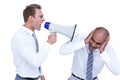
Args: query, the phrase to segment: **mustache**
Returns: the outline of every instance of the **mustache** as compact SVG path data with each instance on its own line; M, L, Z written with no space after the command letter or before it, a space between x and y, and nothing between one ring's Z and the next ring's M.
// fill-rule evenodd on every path
M97 47L93 47L90 43L89 46L94 49L97 49Z

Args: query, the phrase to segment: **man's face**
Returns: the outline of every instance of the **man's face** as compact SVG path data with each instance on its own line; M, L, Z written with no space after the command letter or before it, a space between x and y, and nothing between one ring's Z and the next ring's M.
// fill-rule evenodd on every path
M102 33L99 33L95 32L92 36L89 42L89 47L91 50L98 49L99 49L101 45L105 42L106 38Z
M46 19L44 19L42 11L40 9L36 9L35 16L34 18L33 16L32 24L34 28L35 29L40 30L41 29L41 25L44 21Z

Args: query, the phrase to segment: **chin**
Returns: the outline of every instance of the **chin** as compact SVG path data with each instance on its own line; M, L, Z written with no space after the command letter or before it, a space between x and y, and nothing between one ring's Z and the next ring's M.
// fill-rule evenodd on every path
M96 49L90 46L89 48L92 52L94 49Z
M37 29L39 31L42 29Z
M41 29L41 27L39 27L36 29L40 31Z

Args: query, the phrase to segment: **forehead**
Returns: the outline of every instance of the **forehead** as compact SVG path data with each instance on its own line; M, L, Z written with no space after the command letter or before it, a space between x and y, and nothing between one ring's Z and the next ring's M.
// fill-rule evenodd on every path
M43 14L41 10L42 9L35 9L35 15L43 15Z
M92 38L95 42L103 44L101 43L104 43L105 39L106 41L106 36L104 32L98 31L97 31L93 34Z

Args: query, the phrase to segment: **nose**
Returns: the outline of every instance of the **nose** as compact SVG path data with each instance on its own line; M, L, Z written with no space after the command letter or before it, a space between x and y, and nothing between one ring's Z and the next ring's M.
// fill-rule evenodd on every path
M93 49L94 48L98 47L97 46L97 45L94 41L92 44Z
M42 21L45 21L45 18L43 16Z

